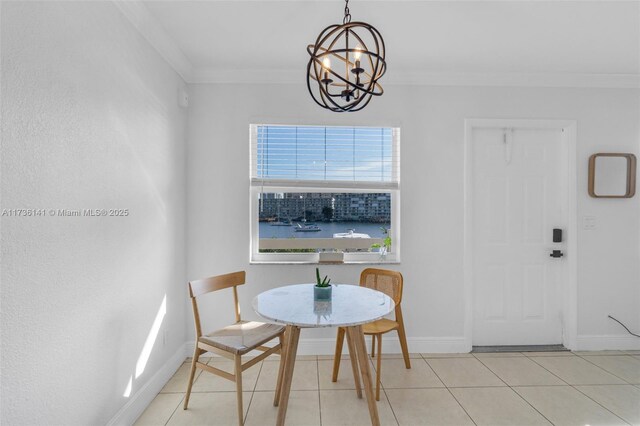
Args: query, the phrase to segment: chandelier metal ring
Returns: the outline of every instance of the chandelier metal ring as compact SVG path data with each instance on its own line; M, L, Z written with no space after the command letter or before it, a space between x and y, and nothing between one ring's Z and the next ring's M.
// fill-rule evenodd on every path
M381 96L384 92L378 81L386 72L385 49L384 40L376 28L364 22L352 22L347 0L343 25L334 24L325 28L317 38L315 44L307 45L307 51L310 57L307 67L307 85L309 92L316 103L322 107L335 112L352 112L361 110L370 102L373 96ZM331 66L331 59L338 62L337 66ZM367 42L372 48L367 47Z

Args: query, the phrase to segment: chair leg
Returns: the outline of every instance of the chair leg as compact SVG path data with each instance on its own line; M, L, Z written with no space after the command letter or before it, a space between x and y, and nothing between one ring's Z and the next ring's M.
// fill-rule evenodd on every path
M278 407L280 397L282 382L284 374L285 365L286 343L286 339L284 333L278 335L281 348L280 349L280 362L277 380L276 388L273 405Z
M371 336L371 357L374 358L375 358L375 345L376 335L374 334L372 335Z
M345 334L345 329L339 326L337 334L336 345L334 357L333 371L332 376L332 383L337 381L340 365L342 351Z
M404 359L406 368L410 370L411 366L408 349L406 338L406 335L402 318L400 318L398 330L399 339Z
M235 367L234 372L236 384L237 400L238 422L239 425L242 426L244 421L243 403L242 386L242 364L240 355L235 355Z
M188 407L189 400L195 375L196 368L196 364L198 361L201 351L196 345L192 360L190 372L187 389L183 406L183 408L185 411Z
M377 365L376 372L376 401L380 401L380 396L381 376L381 365L382 355L381 357L382 351L382 335L377 335L378 349Z

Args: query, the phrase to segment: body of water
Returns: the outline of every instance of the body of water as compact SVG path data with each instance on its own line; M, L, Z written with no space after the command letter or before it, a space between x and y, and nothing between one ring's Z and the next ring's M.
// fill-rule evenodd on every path
M356 233L362 233L367 234L372 238L385 238L381 227L390 228L390 224L380 223L356 222L308 222L307 225L315 224L322 230L317 232L295 232L296 225L290 226L273 226L269 223L265 222L259 222L259 238L332 238L334 233L345 233L352 229Z

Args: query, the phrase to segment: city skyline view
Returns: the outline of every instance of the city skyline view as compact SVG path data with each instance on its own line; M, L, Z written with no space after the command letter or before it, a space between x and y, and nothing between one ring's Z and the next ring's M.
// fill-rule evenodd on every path
M346 221L380 223L389 223L391 218L391 193L319 193L264 193L260 194L259 220L264 222L281 221L285 220L294 221L306 220L315 221Z

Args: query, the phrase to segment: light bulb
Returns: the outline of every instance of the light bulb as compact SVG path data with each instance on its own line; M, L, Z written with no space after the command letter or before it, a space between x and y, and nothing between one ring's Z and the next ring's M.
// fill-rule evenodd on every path
M327 70L329 70L331 67L331 63L329 58L327 57L326 56L323 60L323 67Z
M355 49L354 56L356 58L354 59L359 61L361 58L362 53L362 49L360 45L357 45Z

